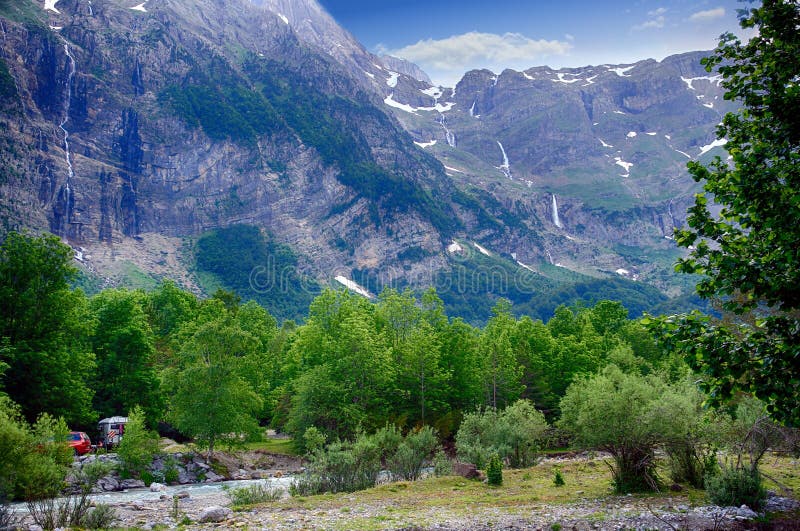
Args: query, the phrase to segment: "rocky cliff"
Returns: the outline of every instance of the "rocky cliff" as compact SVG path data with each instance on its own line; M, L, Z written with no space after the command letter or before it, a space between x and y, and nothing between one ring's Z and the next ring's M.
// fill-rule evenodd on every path
M538 67L522 72L469 72L455 88L433 87L414 65L370 55L313 0L203 0L189 3L176 0L0 0L0 216L5 230L20 228L53 231L75 247L86 268L106 278L121 259L157 276L177 276L190 285L184 241L218 227L249 223L269 230L301 256L300 268L323 282L367 271L381 282L421 284L460 259L452 250L453 239L480 243L497 255L546 275L547 265L561 265L593 276L620 275L655 281L666 290L671 284L666 271L677 252L666 238L681 221L694 188L683 168L689 158L714 155L714 126L727 108L716 79L702 70L698 53L629 65L560 70Z

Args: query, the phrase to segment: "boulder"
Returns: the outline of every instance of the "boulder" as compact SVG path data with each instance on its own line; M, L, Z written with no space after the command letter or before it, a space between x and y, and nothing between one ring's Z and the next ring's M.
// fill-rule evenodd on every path
M203 509L198 518L198 522L203 523L217 523L222 522L229 518L234 512L229 508L216 505Z
M144 481L137 479L127 479L120 482L120 488L123 489L142 488L146 487Z
M158 492L165 491L167 487L163 484L156 482L152 482L149 488L151 492Z
M482 474L481 473L474 464L469 463L455 462L453 465L453 474L463 477L467 479L473 479L480 478Z
M179 499L186 499L190 497L190 495L188 491L178 491L174 496Z
M121 489L119 481L114 477L109 475L101 478L97 482L96 487L105 492L112 491L116 491Z

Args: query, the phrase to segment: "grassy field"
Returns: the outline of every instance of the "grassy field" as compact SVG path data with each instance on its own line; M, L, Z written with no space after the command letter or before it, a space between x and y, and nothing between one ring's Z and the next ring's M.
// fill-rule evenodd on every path
M619 496L612 493L610 471L603 459L573 459L560 461L548 460L533 468L503 471L504 483L502 487L490 487L481 482L455 477L428 478L417 482L396 482L360 492L289 498L260 506L257 511L267 513L273 523L279 525L283 520L294 525L306 523L315 528L364 530L426 526L444 522L480 521L487 524L509 516L529 517L533 515L552 519L553 524L560 520L559 511L571 506L582 520L601 522L629 511L633 514L646 513L651 510L687 506L691 507L710 504L704 491L691 488L678 492L667 491L659 493ZM763 469L767 475L779 481L784 488L800 489L800 472L796 461L786 457L772 457L764 460ZM553 482L556 470L560 470L565 482L564 486L556 487ZM780 490L772 480L766 480L766 488ZM661 470L662 477L667 478L667 470Z

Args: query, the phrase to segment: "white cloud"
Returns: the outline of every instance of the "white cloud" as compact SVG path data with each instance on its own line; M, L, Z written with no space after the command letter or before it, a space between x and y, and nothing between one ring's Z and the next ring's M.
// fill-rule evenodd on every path
M453 86L460 78L462 74L471 69L486 68L499 72L506 68L525 69L541 63L545 57L566 55L573 46L568 42L556 40L532 39L518 33L493 34L474 31L439 40L427 39L396 50L386 50L389 54L409 60L419 65L438 83Z
M574 41L575 38L574 35L570 34L571 33L566 33L564 36L564 38L568 41Z
M640 31L648 29L659 29L664 27L665 23L665 16L657 16L655 18L634 26L632 28L633 30Z
M726 14L726 10L722 7L696 12L689 17L690 22L694 22L703 23L724 17Z
M648 12L648 16L655 17L663 15L668 11L665 7L660 7L656 9Z

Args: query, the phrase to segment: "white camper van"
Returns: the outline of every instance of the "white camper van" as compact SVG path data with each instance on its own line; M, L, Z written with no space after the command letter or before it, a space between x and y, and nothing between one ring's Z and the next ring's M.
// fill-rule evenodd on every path
M98 424L98 430L101 435L101 441L106 448L118 445L121 441L124 434L125 426L128 421L128 417L116 416L100 420Z

